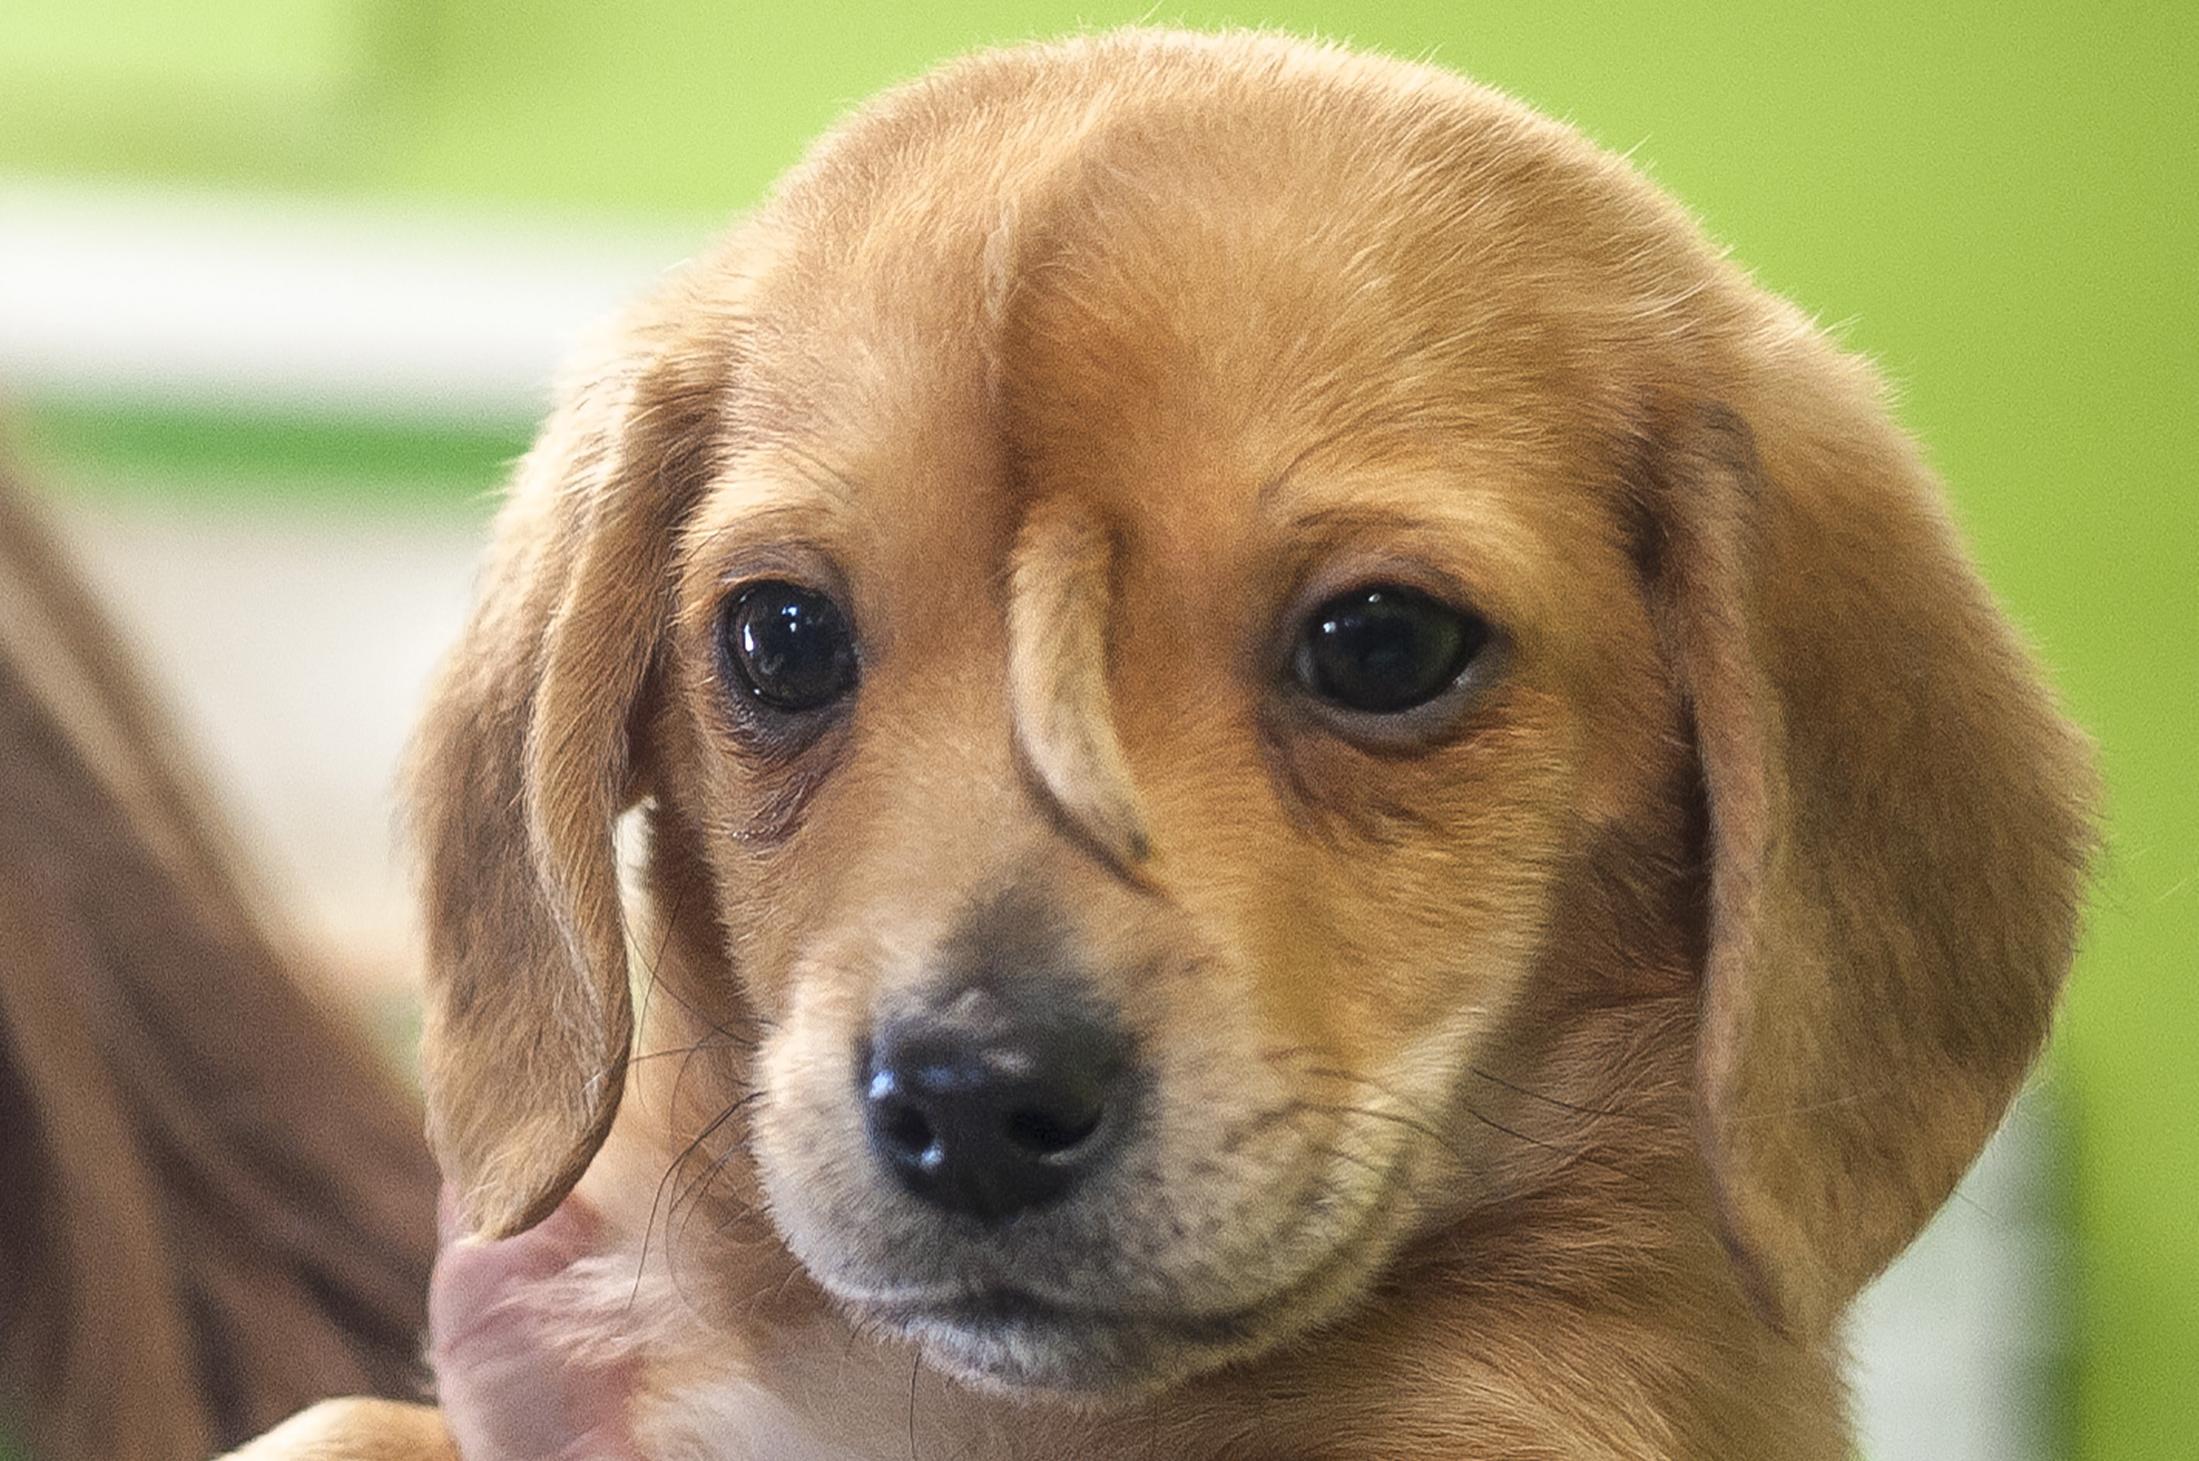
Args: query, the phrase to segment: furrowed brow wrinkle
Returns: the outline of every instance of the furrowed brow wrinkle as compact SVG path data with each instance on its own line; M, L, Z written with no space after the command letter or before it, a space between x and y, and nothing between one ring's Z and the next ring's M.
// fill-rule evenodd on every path
M1118 739L1108 683L1106 645L1115 544L1105 524L1084 504L1064 500L1041 504L1023 526L1013 557L1009 600L1010 700L1017 742L1044 793L1075 832L1119 870L1135 869L1150 853L1150 844L1144 812Z

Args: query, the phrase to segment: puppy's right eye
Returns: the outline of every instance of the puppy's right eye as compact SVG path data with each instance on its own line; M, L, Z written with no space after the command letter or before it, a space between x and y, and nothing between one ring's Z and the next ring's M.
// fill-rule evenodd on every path
M855 685L858 665L853 631L838 604L826 594L788 582L770 581L749 586L726 604L721 624L721 636L736 690L769 709L790 714L820 709L846 695Z

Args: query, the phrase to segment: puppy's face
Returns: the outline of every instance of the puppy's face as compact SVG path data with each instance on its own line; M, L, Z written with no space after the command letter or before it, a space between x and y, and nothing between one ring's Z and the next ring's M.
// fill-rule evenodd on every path
M1428 342L1428 318L1471 319L1471 299L1521 299L1502 258L1467 286L1420 198L1322 239L1320 209L1379 207L1421 157L1353 178L1346 157L1303 156L1276 197L1255 136L1201 136L1087 146L1125 171L1072 183L1004 228L1001 201L928 175L900 185L948 213L933 236L887 239L899 197L803 246L746 299L771 333L740 381L738 415L764 424L719 463L684 536L672 668L683 717L659 796L697 836L739 981L765 1027L750 1132L774 1219L816 1279L863 1317L916 1335L935 1363L1000 1384L1091 1391L1152 1382L1274 1340L1350 1296L1404 1233L1458 1211L1488 1147L1459 1089L1544 947L1556 879L1638 801L1673 727L1637 582L1595 485L1612 467L1550 357L1568 347L1559 304Z
M725 250L675 278L581 374L518 478L478 612L419 742L413 795L425 854L432 981L425 1068L437 1146L479 1227L513 1232L558 1203L610 1129L635 1031L611 824L638 798L653 801L655 914L687 986L651 1006L647 1044L711 1057L635 1105L682 1187L725 1206L719 1224L675 1224L688 1284L713 1272L707 1234L739 1223L750 1162L777 1234L837 1302L975 1383L1088 1397L1135 1391L1272 1346L1364 1296L1400 1244L1511 1205L1518 1284L1672 1271L1669 1232L1729 1306L1744 1284L1796 1331L1820 1329L1935 1208L1996 1120L2040 1039L2067 956L2086 841L2087 760L1950 539L1925 476L1859 367L1724 263L1671 204L1576 136L1449 76L1266 38L1131 35L972 60L873 108L827 143Z

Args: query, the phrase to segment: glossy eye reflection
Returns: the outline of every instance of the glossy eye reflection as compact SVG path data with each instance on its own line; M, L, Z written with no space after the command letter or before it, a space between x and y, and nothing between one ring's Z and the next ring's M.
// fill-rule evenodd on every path
M724 645L738 684L754 700L784 713L818 709L844 695L856 683L857 663L852 630L839 606L825 594L787 582L771 581L750 586L728 603L721 626Z
M1412 590L1386 584L1350 590L1325 602L1308 618L1293 654L1292 671L1297 682L1309 692L1339 707L1370 714L1397 714L1434 700L1455 682L1488 641L1491 631L1485 620Z

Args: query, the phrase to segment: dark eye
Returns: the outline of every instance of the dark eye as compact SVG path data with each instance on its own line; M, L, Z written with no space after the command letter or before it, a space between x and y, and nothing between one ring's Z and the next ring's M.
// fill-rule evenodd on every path
M1457 680L1491 636L1483 619L1406 588L1378 585L1352 590L1322 603L1305 624L1293 656L1293 675L1303 688L1322 699L1351 710L1374 714L1398 714L1437 698Z
M857 664L854 641L848 621L832 597L791 583L774 581L752 585L730 601L725 609L721 632L737 685L752 699L780 712L800 712L819 708L844 696L856 682Z

